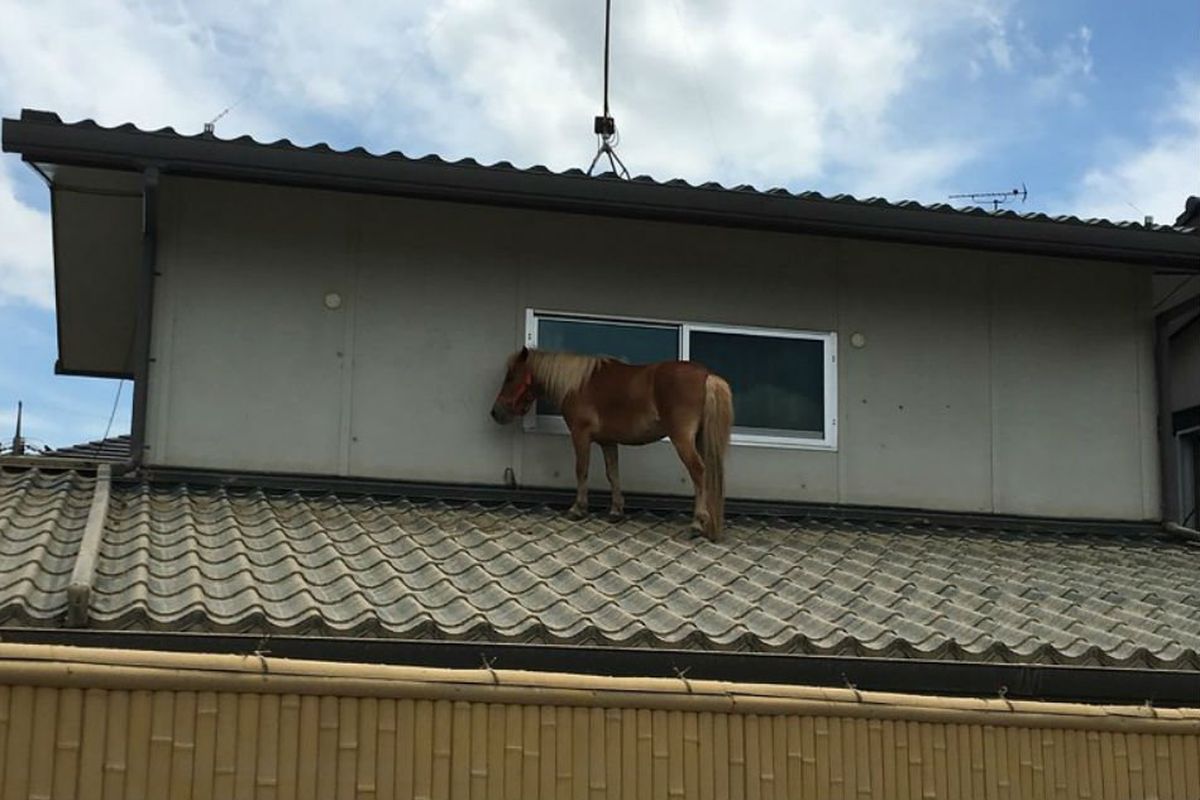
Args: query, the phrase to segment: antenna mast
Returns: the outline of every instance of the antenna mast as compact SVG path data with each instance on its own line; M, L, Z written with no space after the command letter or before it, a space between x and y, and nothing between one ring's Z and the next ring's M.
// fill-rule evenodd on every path
M594 133L599 137L599 147L587 173L591 175L597 163L602 156L607 156L613 172L626 179L631 177L622 160L615 153L614 148L619 141L616 131L615 121L610 114L608 94L609 74L611 0L605 0L605 30L603 76L603 115L594 118Z
M16 456L22 456L25 452L25 442L21 435L23 403L19 400L16 419L16 428L11 447L12 454Z
M976 203L984 201L993 203L993 211L997 210L999 205L1004 204L1019 196L1023 204L1027 196L1027 191L1024 181L1019 190L1015 188L1011 190L1002 192L982 192L947 195L950 199L967 198Z

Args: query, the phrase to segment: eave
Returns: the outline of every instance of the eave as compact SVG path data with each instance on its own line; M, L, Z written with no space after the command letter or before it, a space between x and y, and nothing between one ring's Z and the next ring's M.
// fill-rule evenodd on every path
M505 163L485 167L471 160L449 163L435 156L416 159L397 153L374 155L361 148L341 152L322 144L302 148L286 140L265 145L246 136L227 141L205 134L186 136L173 130L145 131L128 124L108 129L91 122L65 123L54 113L25 110L19 120L4 119L3 151L19 153L30 164L69 165L135 172L154 165L165 174L191 176L561 212L842 237L1143 264L1171 270L1200 271L1200 239L1188 229L981 210L825 196L810 192L795 194L782 189L760 191L751 187L693 186L683 181L657 182L648 178L587 177L577 169L557 174L541 166L522 170Z

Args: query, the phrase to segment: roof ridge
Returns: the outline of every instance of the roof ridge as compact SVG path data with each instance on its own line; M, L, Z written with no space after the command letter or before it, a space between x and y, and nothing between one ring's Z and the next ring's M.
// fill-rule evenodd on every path
M510 488L483 484L418 482L346 477L152 468L146 468L141 475L116 476L113 481L138 484L153 492L187 485L189 491L211 491L271 495L277 494L342 499L404 501L426 508L441 503L460 512L465 507L478 508L480 513L494 513L498 508L511 507L515 509L567 507L574 499L574 490L551 488ZM934 509L730 498L726 503L730 518L798 520L848 525L867 523L906 525L913 530L1002 530L1011 534L1063 533L1100 533L1166 536L1159 522L1152 520L1041 517ZM678 495L626 493L626 505L634 522L639 514L660 518L691 511L691 498Z

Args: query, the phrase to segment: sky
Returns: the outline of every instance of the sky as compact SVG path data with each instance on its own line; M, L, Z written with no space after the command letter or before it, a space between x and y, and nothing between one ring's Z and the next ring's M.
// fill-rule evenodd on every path
M1171 223L1200 187L1200 2L1192 0L862 0L852 3L804 0L613 0L610 103L620 134L619 154L634 175L946 203L950 194L1029 188L1019 210ZM604 0L342 0L0 0L0 115L16 118L23 107L52 110L68 122L84 119L196 133L217 116L216 134L406 153L585 169L596 151L591 118L600 111ZM129 431L131 386L113 380L52 375L56 351L48 191L17 156L0 156L0 439L11 438L18 399L25 403L24 432L32 445L61 446Z

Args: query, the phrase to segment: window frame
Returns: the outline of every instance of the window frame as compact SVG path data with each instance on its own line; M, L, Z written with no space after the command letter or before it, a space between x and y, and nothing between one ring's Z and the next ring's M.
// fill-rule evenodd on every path
M693 331L821 341L823 345L824 436L820 438L783 434L757 434L734 428L730 443L737 446L826 451L836 451L838 446L837 383L837 332L740 325L565 311L530 307L525 309L525 344L532 348L538 347L538 320L544 318L643 327L672 327L678 330L677 358L690 361L690 335ZM535 404L523 420L524 431L535 433L567 434L569 430L560 415L538 415Z

